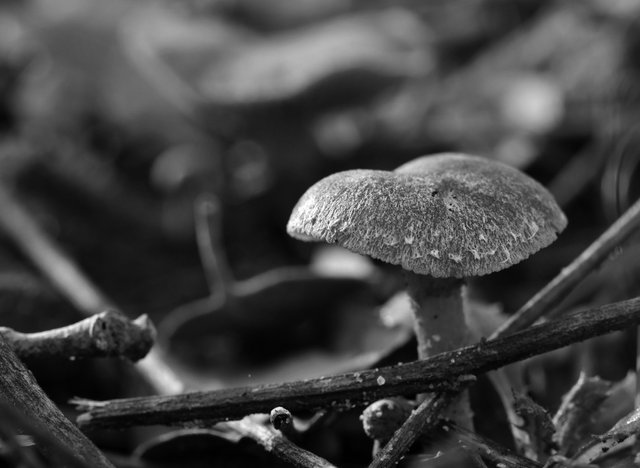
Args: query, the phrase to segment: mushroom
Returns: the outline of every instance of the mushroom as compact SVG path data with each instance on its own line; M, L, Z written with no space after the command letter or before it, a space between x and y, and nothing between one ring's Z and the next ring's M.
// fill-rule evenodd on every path
M287 226L290 235L301 240L334 243L358 253L401 266L404 271L413 307L414 327L418 342L418 355L420 359L469 344L468 329L464 318L462 288L467 277L484 275L504 269L525 259L530 255L553 242L566 225L566 218L549 192L540 184L521 172L509 166L476 156L449 153L417 158L391 172L378 170L352 170L336 173L321 180L306 191L294 208ZM471 414L468 401L455 404L449 415L460 424L471 427Z

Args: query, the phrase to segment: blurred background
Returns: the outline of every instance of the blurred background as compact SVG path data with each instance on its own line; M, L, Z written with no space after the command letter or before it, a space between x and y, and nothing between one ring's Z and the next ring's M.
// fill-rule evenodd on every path
M470 281L469 292L478 337L484 336L569 263L640 196L640 3L635 0L366 0L114 0L0 1L0 184L9 189L37 222L128 315L149 314L159 328L159 343L173 355L184 379L195 389L296 379L412 359L406 301L396 295L403 286L397 270L339 250L295 241L284 231L291 209L307 187L328 174L352 168L392 169L419 155L447 151L475 153L520 168L548 187L568 215L569 227L552 246L510 270ZM635 336L631 332L595 341L577 351L560 352L519 369L517 380L544 406L555 408L581 369L618 381L635 365ZM24 331L43 330L81 318L4 235L0 240L0 323ZM125 364L70 362L32 362L33 371L54 400L65 407L68 397L112 398L146 392ZM564 308L598 305L635 296L640 292L640 249L637 236L565 299ZM344 466L361 466L371 452L353 414L342 415L332 434L311 441ZM111 450L126 455L150 434L97 434ZM509 445L504 427L486 431ZM479 386L477 397L486 400L493 390Z

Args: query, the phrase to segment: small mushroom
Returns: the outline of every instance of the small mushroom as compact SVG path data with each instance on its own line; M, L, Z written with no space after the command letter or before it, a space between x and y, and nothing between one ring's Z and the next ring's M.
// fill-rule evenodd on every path
M463 312L462 288L467 277L484 275L504 269L525 259L530 255L553 242L566 225L566 218L548 191L541 185L523 173L509 166L479 157L460 154L440 154L416 159L391 172L376 170L350 170L330 175L309 188L294 208L287 226L288 233L299 240L334 243L358 253L401 266L404 271L413 305L414 326L418 341L418 355L423 358L468 344L469 335ZM471 414L468 404L460 402L450 415L460 424L471 427Z

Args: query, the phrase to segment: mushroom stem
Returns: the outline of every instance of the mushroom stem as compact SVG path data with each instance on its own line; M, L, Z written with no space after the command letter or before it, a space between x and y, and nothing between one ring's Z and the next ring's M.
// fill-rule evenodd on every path
M427 275L422 275L404 270L408 286L408 292L411 299L414 318L414 328L418 344L418 355L420 360L443 352L462 347L470 343L469 331L465 319L462 292L464 280L456 278L437 278ZM472 414L469 402L468 392L465 391L444 415L463 427L473 429Z
M436 278L426 275L421 275L405 271L409 295L412 302L414 318L414 327L418 342L418 356L422 359L469 344L469 334L463 311L462 288L464 283L461 279L453 278Z

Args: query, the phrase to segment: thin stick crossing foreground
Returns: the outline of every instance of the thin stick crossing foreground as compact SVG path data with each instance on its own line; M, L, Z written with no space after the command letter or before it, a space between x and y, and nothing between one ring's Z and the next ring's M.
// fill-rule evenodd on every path
M120 310L97 286L93 284L76 264L44 231L5 187L0 184L0 228L20 249L23 253L60 292L84 315L91 316L109 309ZM164 361L157 348L151 350L147 356L136 364L138 370L157 392L166 394L182 392L184 388L180 380Z
M281 404L291 411L310 410L329 407L351 406L390 396L412 394L428 391L450 389L469 379L463 376L478 374L595 336L626 328L640 321L640 297L630 300L572 313L561 319L541 324L515 334L444 353L423 360L382 368L302 381L190 393L179 395L144 397L96 402L80 403L88 412L80 416L79 421L85 427L108 427L117 428L130 425L177 424L198 419L211 420L238 419L247 414L266 412Z
M89 317L108 309L117 309L101 290L90 281L84 273L66 253L45 233L31 216L4 186L0 184L0 230L6 235L20 248L23 253L76 308ZM308 461L321 459L282 437L273 437L254 421L228 423L227 427L246 437L250 438L265 447L270 447L270 451L280 458L299 468L311 468L318 465ZM161 394L172 394L184 391L185 386L179 377L166 362L162 353L154 346L147 356L136 364L137 371ZM323 459L324 466L332 466Z
M631 236L640 226L640 198L617 220L573 261L566 267L550 282L527 302L500 327L494 333L490 339L509 334L523 329L532 324L559 304L564 297L611 254L613 250Z
M640 226L640 200L638 200L579 256L558 275L524 305L491 336L490 341L524 329L546 314L550 313L573 288L583 280L592 270L603 262L614 249L630 237ZM399 459L406 449L397 445L391 445L391 441L377 455L370 466L381 468L393 466L394 463L388 463L385 459ZM397 430L394 436L400 439L407 438L415 442L417 435L414 436L408 421ZM429 408L418 408L415 412L416 417L429 417Z

